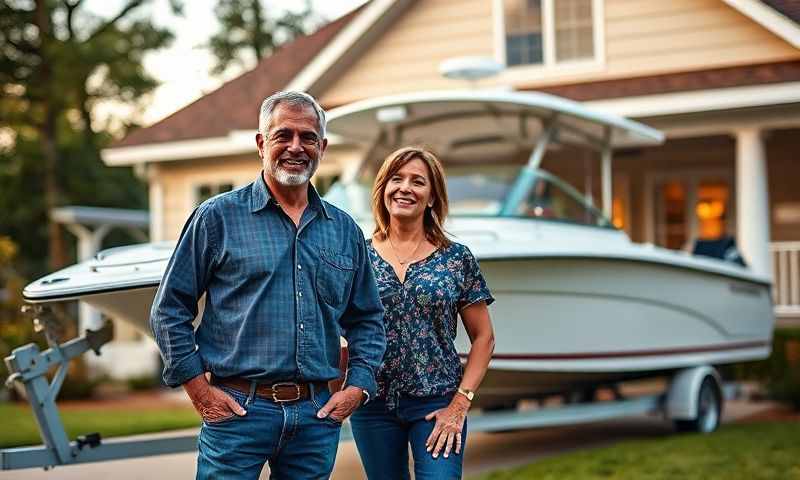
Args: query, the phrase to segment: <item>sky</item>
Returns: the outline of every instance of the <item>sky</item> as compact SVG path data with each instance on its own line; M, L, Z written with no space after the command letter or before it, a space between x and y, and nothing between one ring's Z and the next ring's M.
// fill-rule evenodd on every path
M172 15L165 0L159 0L153 4L153 15L156 22L170 27L175 35L175 39L169 48L145 56L145 69L162 83L152 95L144 112L136 112L130 107L109 104L99 106L97 113L105 122L110 117L133 117L144 125L152 124L218 87L244 71L238 68L221 77L213 78L208 74L214 62L210 52L202 46L217 29L217 25L213 10L216 0L185 0L183 18ZM317 13L329 21L344 15L365 2L367 0L312 0L312 6ZM86 6L87 10L103 16L110 16L119 8L120 0L90 0ZM286 9L301 3L296 0L265 0L266 8Z

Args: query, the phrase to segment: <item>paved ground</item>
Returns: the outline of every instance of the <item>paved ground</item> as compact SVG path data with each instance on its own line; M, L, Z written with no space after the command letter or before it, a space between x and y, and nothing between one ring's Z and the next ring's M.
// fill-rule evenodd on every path
M499 468L525 464L537 459L566 452L605 445L628 439L661 437L672 433L670 426L658 418L643 416L582 426L553 428L504 433L474 433L470 435L465 459L467 476ZM181 454L63 467L47 472L37 469L0 473L0 479L31 480L75 480L112 478L116 480L152 480L156 478L195 478L195 453ZM365 478L353 442L345 442L340 445L333 480L353 480ZM761 416L776 407L770 403L757 403L738 400L726 402L725 422ZM266 471L261 478L268 478Z

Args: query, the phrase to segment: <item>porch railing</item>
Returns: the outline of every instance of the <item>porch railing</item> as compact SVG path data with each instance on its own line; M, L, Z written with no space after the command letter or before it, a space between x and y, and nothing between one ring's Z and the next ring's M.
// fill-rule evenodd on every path
M800 316L800 242L774 242L769 245L773 264L774 279L773 286L773 297L776 315L783 316Z

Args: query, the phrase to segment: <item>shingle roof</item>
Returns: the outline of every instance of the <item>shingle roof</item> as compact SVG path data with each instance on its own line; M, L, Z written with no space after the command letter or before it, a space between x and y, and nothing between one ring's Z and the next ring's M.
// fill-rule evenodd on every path
M800 0L762 0L762 2L783 15L797 23L800 23Z
M278 49L275 53L259 62L255 68L226 83L219 88L150 126L132 131L122 140L113 144L111 148L224 136L235 130L256 130L258 122L257 118L261 100L286 86L319 52L330 41L360 12L360 8L324 26L315 33L298 38Z

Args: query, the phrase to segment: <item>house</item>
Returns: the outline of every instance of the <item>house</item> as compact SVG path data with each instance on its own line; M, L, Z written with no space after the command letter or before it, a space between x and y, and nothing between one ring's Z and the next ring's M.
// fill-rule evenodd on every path
M152 240L176 239L191 210L206 197L252 181L260 170L254 142L260 100L279 89L309 90L328 109L368 97L421 90L465 88L462 84L439 75L440 62L460 56L492 57L506 66L504 72L478 82L478 86L542 91L585 102L588 106L636 119L666 132L667 142L660 146L619 151L614 160L613 222L634 239L680 250L697 238L734 235L752 269L775 276L776 313L784 322L800 316L800 23L800 1L792 0L520 0L374 0L317 31L285 46L246 73L154 125L135 131L102 153L108 166L136 166L149 180ZM599 198L598 164L581 158L543 166ZM355 145L333 144L314 179L323 189L361 153Z

